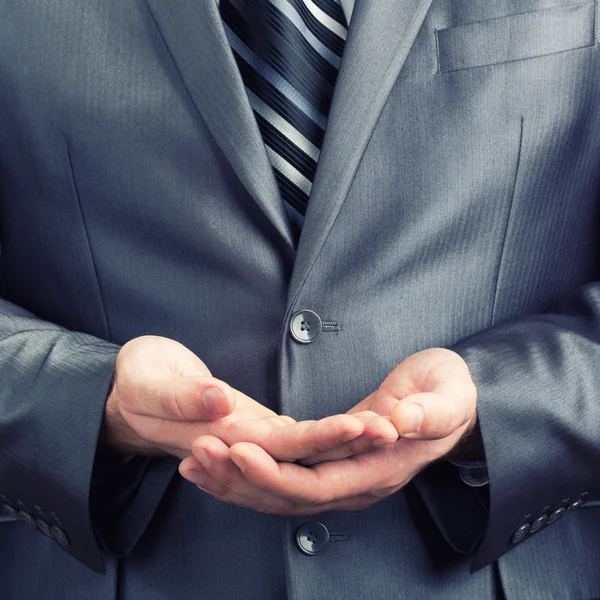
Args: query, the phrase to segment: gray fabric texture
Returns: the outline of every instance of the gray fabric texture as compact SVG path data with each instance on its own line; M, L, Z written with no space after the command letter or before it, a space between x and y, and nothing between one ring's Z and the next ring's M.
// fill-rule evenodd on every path
M600 87L595 3L566 0L379 0L357 0L309 206L299 242L284 206L213 0L0 0L0 218L2 301L0 305L0 499L61 525L72 542L66 551L39 532L11 519L0 521L0 596L9 600L155 599L266 600L420 598L497 600L500 580L507 600L589 600L600 597L600 437L600 376L599 193ZM370 393L402 358L427 347L451 347L465 356L478 386L480 422L489 473L489 508L448 463L426 470L413 485L364 511L322 514L333 541L318 556L305 556L295 547L294 532L306 519L268 516L220 503L175 476L176 460L138 458L120 462L96 453L97 436L119 346L142 333L175 338L197 353L217 376L269 406L301 420L345 411ZM588 503L513 547L509 540L520 525L587 491ZM290 316L304 308L340 325L305 346L289 337ZM107 499L106 488L124 480Z

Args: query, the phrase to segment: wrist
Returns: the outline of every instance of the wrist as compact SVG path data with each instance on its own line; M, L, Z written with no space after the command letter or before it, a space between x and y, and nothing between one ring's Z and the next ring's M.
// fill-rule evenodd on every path
M121 454L157 454L156 450L147 442L138 436L123 416L119 403L119 396L116 381L113 380L105 408L104 415L100 431L99 444L104 447Z

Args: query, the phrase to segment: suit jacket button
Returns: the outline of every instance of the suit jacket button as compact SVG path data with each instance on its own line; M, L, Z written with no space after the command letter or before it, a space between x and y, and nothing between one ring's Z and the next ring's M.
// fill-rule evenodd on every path
M530 535L537 532L538 531L545 525L548 520L548 515L544 514L535 519L532 523L529 531L529 535Z
M564 507L559 507L550 514L547 523L550 524L556 521L562 517L565 514L566 510Z
M575 509L578 508L584 504L584 501L580 498L575 501L568 506L567 509L568 510L570 511Z
M71 544L64 530L56 525L51 526L51 531L56 542L63 548L66 548Z
M3 514L7 515L16 519L18 518L18 513L19 511L13 506L10 504L7 503L3 504L2 509Z
M290 324L290 332L291 336L296 342L304 344L312 343L321 334L322 328L322 321L318 314L310 310L303 310L293 314Z
M36 523L35 519L31 514L24 510L20 510L18 513L18 517L17 518L24 523L31 527L36 528Z
M315 555L322 551L328 542L330 536L327 528L322 523L316 522L308 522L300 526L296 533L296 543L299 550L307 555Z
M519 527L514 533L511 539L511 543L516 544L520 543L529 533L531 527L531 523L526 523Z

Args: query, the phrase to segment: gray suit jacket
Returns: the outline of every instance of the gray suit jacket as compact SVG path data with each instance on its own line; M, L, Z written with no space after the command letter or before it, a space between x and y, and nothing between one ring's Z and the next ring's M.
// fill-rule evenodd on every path
M358 0L303 233L297 246L213 0L0 0L0 219L2 299L0 306L0 492L5 513L0 524L0 598L10 600L207 598L211 600L495 598L500 580L508 600L592 599L600 596L600 284L600 168L600 92L597 3L577 0ZM460 481L456 468L443 462L425 471L413 485L365 511L321 514L332 540L319 555L307 557L295 547L295 530L305 519L271 517L217 502L176 476L176 460L137 457L119 460L96 451L98 431L119 345L144 333L177 339L201 356L215 375L279 411L303 420L345 411L376 388L393 366L415 351L436 345L454 348L468 361L479 390L479 416L488 464L490 501ZM303 346L288 335L293 313L306 308L339 325Z

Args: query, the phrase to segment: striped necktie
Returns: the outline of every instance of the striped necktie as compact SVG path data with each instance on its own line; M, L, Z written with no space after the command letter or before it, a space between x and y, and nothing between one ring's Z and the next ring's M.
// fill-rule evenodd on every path
M228 39L237 63L284 200L301 214L305 214L319 158L336 79L347 33L347 27L343 11L337 0L220 0L220 9Z

